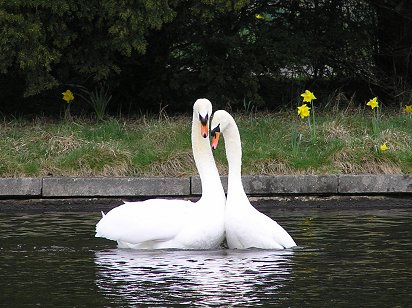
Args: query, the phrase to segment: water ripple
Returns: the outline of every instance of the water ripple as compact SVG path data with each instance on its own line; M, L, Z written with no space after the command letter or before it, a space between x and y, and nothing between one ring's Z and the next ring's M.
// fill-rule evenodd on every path
M239 251L227 250L203 251L138 251L119 249L99 251L95 255L95 261L98 271L96 283L105 294L115 302L120 298L131 305L146 304L183 304L205 306L252 305L260 302L261 298L275 298L276 293L285 286L288 282L292 267L293 250L278 251L260 250L255 249Z

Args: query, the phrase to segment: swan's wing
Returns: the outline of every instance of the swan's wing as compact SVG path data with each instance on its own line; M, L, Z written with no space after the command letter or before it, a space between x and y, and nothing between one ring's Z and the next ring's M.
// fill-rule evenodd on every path
M280 249L292 247L296 245L292 238L278 223L256 209L246 200L247 204L231 204L232 209L226 217L228 242L230 241L229 245L238 248L247 248L252 247L268 249ZM244 209L242 210L235 211L236 209Z
M258 211L259 215L257 216L258 222L262 228L262 232L265 238L273 243L277 243L278 244L284 248L288 248L296 246L296 243L286 230L281 226L274 220L262 213Z
M192 209L193 205L192 201L178 200L156 199L151 199L143 202L128 202L111 210L105 215L102 218L96 226L96 237L103 237L108 239L136 244L148 241L165 241L174 238L184 226Z

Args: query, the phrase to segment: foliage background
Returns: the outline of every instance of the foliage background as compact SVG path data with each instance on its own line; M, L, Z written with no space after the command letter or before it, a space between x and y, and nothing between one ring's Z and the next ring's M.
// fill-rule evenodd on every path
M92 89L104 83L114 95L110 105L110 113L132 113L165 108L175 111L189 110L195 98L208 96L216 107L277 109L295 104L303 88L309 88L317 93L317 103L324 106L337 97L356 103L363 103L375 95L386 105L399 106L412 100L412 2L399 0L303 0L297 1L195 0L121 0L82 1L74 0L0 0L0 111L4 114L43 114L58 115L62 108L61 93L71 87L75 93L72 112L87 113L89 107L76 96L76 85Z

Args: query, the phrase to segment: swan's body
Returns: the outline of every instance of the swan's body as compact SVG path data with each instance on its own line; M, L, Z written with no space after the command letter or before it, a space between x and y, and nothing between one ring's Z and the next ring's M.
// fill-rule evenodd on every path
M223 189L210 147L208 136L208 125L212 110L211 103L206 99L198 99L193 106L192 137L192 147L194 158L202 183L202 197L195 203L183 200L152 199L140 202L128 202L113 209L104 215L96 226L96 236L118 241L118 247L141 249L164 249L168 248L187 249L210 249L219 247L224 238L224 210L226 198Z
M267 216L257 210L251 205L243 188L241 177L241 164L242 154L240 136L238 128L232 116L224 110L215 111L212 121L212 148L216 149L220 133L224 135L226 152L229 167L228 182L228 187L225 216L226 241L230 249L243 249L253 247L267 249L282 249L296 246L295 242L289 234L276 222Z

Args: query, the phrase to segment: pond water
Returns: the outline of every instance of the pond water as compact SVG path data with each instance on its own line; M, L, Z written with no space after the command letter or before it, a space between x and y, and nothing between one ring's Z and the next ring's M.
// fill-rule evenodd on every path
M239 307L256 306L307 307L331 306L346 307L350 306L367 307L406 307L412 304L412 204L411 207L392 209L308 209L288 210L274 208L266 212L280 223L294 238L299 246L295 249L280 251L251 249L243 250L180 251L176 250L150 251L136 251L116 248L115 242L94 237L94 227L101 213L74 212L16 213L0 213L0 306L10 307L39 305L44 306L130 307L143 306L234 306Z

